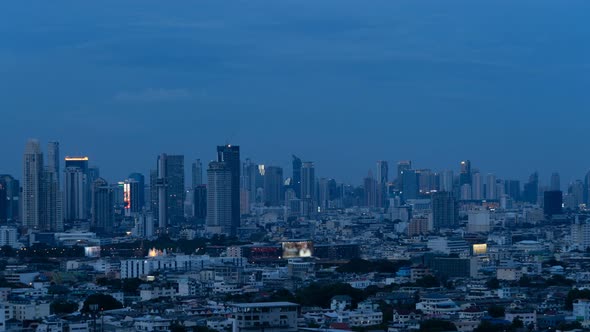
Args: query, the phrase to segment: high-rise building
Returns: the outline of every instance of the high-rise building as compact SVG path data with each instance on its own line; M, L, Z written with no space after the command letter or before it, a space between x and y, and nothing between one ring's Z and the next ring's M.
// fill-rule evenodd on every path
M379 184L384 184L388 182L389 180L388 176L389 170L388 162L383 160L379 160L378 162L377 160L377 177L376 179Z
M88 198L87 185L87 176L81 168L75 167L66 167L65 172L64 187L65 189L64 193L65 203L64 216L66 221L87 220L89 215L88 208L86 202Z
M97 230L109 233L113 231L114 223L114 209L115 205L114 192L114 188L108 185L107 181L101 178L94 181L92 188L92 208L93 212L91 224L93 228L97 229Z
M439 180L439 190L442 191L452 192L454 188L454 174L452 170L446 170L441 173Z
M59 142L54 141L48 143L47 150L47 168L49 172L55 173L58 186L59 189L61 185L60 177L61 179L60 168L60 147Z
M397 188L401 190L403 187L403 173L412 169L412 163L409 159L404 161L399 161L397 165L397 178L396 180L397 184Z
M470 160L462 160L460 164L460 166L459 185L461 186L465 184L471 184L472 179L471 168L471 164Z
M3 222L17 223L20 219L19 211L20 209L20 185L19 181L15 179L12 176L4 174L5 175L0 175L0 187L2 187L3 195L5 203L3 213L4 217Z
M27 143L25 148L23 170L22 213L22 226L32 229L38 229L41 219L41 203L42 197L41 193L43 169L43 157L39 143L39 141L31 139Z
M464 184L460 187L460 199L464 201L473 199L472 188L471 184L466 184L468 183Z
M237 229L233 223L232 214L232 181L233 177L231 168L224 162L214 162L209 163L207 174L208 181L207 194L207 205L206 209L207 213L206 224L208 232L216 234L236 235Z
M196 159L192 164L192 188L196 188L198 186L203 184L203 180L202 178L203 172L202 167L202 163L200 159Z
M536 204L538 200L539 184L539 177L538 172L535 172L529 176L529 181L524 185L523 198L524 201L529 203Z
M558 191L544 191L544 202L543 209L545 215L551 216L559 214L562 214L563 195L561 191L557 190Z
M419 195L419 188L418 175L415 170L409 169L402 171L401 175L402 189L401 187L402 192L402 196L404 200L413 199L417 199Z
M284 197L283 188L283 169L280 167L273 166L265 167L264 184L264 197L265 205L270 206L282 206Z
M474 200L483 200L484 198L484 191L483 178L482 174L478 171L476 170L472 172L471 189L471 199Z
M578 208L580 205L584 203L583 198L584 189L584 185L583 181L579 180L577 180L570 184L570 185L568 189L568 194L571 198L571 205L570 207L574 208Z
M291 157L293 158L292 163L292 188L294 189L297 198L301 198L301 176L302 160L296 156L294 155Z
M559 191L561 190L560 177L559 173L555 172L553 173L552 173L550 181L550 190L553 191Z
M504 190L507 195L515 201L520 201L521 191L520 185L520 181L516 180L505 180L504 183Z
M371 208L377 207L377 189L378 183L373 176L372 170L371 172L370 169L366 178L364 178L364 206Z
M193 197L193 214L198 223L204 223L207 217L207 185L201 184L194 188Z
M128 179L123 182L123 207L125 216L129 217L142 211L142 207L140 201L143 194L143 189L138 181L134 179Z
M318 182L318 205L320 209L320 212L324 212L329 208L331 196L331 190L330 185L331 187L331 180L326 178L320 178Z
M140 211L144 208L146 203L145 194L145 178L143 174L135 172L136 173L131 173L128 177L128 178L137 182L138 183L139 191L137 199L138 201L138 206L137 204L138 211Z
M157 181L158 193L158 220L160 228L164 228L171 224L178 224L184 221L184 210L185 192L184 185L185 181L184 174L184 155L173 155L161 154L158 158L158 177Z
M38 229L44 231L50 231L59 232L63 231L63 220L62 197L61 191L59 190L58 173L56 173L55 168L46 167L43 172L42 177L41 200L40 221Z
M435 174L429 169L420 169L416 171L418 177L418 181L419 191L422 194L427 194L436 189L436 187Z
M432 204L433 226L434 229L448 228L452 228L457 226L458 222L458 205L456 200L451 192L437 192L432 194Z
M488 174L486 178L486 199L489 200L494 200L498 199L497 187L496 182L496 178L494 174Z
M227 144L222 146L217 146L217 162L224 162L231 173L231 235L235 237L238 229L241 225L240 196L241 165L240 156L240 150L239 146Z
M150 170L150 177L149 194L150 202L149 209L152 214L152 218L157 218L159 215L159 195L158 174L158 170Z
M301 199L312 201L311 202L315 201L315 181L316 183L315 176L315 168L313 162L303 162L301 169Z

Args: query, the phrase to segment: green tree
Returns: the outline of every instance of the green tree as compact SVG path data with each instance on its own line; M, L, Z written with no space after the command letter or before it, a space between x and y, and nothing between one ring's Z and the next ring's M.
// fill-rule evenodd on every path
M417 287L430 288L435 287L439 287L440 285L440 281L435 276L429 275L427 275L422 278L417 280L415 284L416 284Z
M489 315L494 318L500 318L505 316L505 308L501 306L496 305L492 305L487 309L488 315Z
M495 277L493 278L492 278L486 282L486 287L490 289L499 289L500 287L500 281Z
M568 292L565 302L565 309L568 310L572 310L573 308L573 302L577 299L590 299L590 290L588 289L581 290L577 289L573 289Z
M50 313L58 315L63 314L67 314L72 313L78 310L78 303L70 301L63 299L57 299L50 304Z
M98 304L98 310L102 311L118 309L123 308L122 304L110 295L106 294L93 294L88 296L84 302L81 312L86 313L91 312L90 305L94 304Z
M515 317L513 321L512 322L511 327L514 329L524 328L524 323L519 317Z
M450 321L443 320L437 319L429 319L431 320L426 320L420 323L420 332L432 332L453 331L457 331L457 329L455 325Z

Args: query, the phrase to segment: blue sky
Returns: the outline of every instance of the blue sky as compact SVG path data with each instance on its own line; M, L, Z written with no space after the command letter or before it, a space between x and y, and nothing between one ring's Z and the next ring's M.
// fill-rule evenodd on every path
M545 184L553 170L561 172L563 184L580 177L590 168L590 155L586 150L587 130L590 117L590 19L590 2L582 0L562 1L381 0L363 1L340 0L158 1L22 1L0 3L0 103L3 149L0 159L0 172L20 176L24 144L28 137L61 141L63 154L88 154L108 180L119 180L134 170L146 173L154 166L158 152L183 153L188 158L214 159L215 145L229 142L242 145L242 155L260 162L288 167L291 153L316 162L318 174L358 184L379 158L393 162L411 158L417 167L457 170L459 160L469 158L475 167L503 178L521 178L538 169Z

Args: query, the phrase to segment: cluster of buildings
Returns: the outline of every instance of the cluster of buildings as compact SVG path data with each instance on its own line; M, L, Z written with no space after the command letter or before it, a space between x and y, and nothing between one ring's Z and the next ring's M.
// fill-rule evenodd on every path
M590 198L590 176L570 184L564 193L557 172L551 176L548 187L541 184L535 172L523 186L516 180L504 180L474 169L468 159L459 163L459 172L415 169L410 161L399 161L394 179L386 161L378 161L375 174L370 171L360 186L342 184L331 178L316 176L314 163L293 156L290 176L281 168L241 159L239 145L218 145L215 160L206 165L199 160L192 161L190 182L185 180L185 156L160 154L148 178L136 172L117 182L108 182L86 156L61 157L58 142L49 143L44 154L38 141L30 140L25 147L22 178L0 174L0 331L315 331L376 330L398 332L425 329L426 324L446 322L461 331L471 331L483 324L537 330L590 328L590 215L587 208ZM311 287L329 290L331 285L341 293L326 293L330 303L298 297ZM108 295L121 305L109 308L89 307L88 299L97 294Z

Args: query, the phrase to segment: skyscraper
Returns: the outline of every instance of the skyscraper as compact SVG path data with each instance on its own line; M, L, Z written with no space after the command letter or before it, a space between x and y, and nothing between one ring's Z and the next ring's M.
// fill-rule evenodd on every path
M22 215L22 226L32 229L36 229L39 227L40 219L42 178L43 168L43 156L40 148L39 141L31 139L27 143L25 147L23 170Z
M231 235L233 236L237 234L237 230L241 225L240 200L240 187L241 171L240 150L239 146L227 144L229 145L217 146L217 162L224 162L231 173L231 226Z
M138 181L130 178L123 182L123 205L125 216L129 217L142 211L142 207L140 201L143 194L143 189Z
M202 223L206 221L207 215L207 199L208 201L207 192L207 185L201 184L194 188L193 197L193 214L198 223Z
M401 188L403 200L413 199L417 199L419 194L419 190L418 175L415 170L409 169L402 171L401 178L402 188Z
M538 172L535 172L529 176L529 181L524 185L523 198L524 201L532 204L536 204L538 199L539 183L539 177Z
M207 174L208 181L207 194L207 213L206 224L208 233L234 235L235 236L237 229L233 223L232 214L232 186L232 171L225 162L214 162L209 163Z
M291 157L293 158L292 163L292 185L295 192L297 198L301 198L301 176L302 160L296 156L294 155Z
M56 232L63 231L62 193L59 189L58 175L53 167L46 167L43 172L42 179L40 220L39 229L45 231L52 231Z
M543 207L545 215L551 216L562 213L563 195L561 191L557 190L558 191L544 191L544 203Z
M412 169L412 164L410 160L406 160L404 161L399 161L397 165L397 180L396 178L397 184L397 188L401 190L402 190L403 186L403 174L404 172Z
M196 159L192 164L192 187L193 189L197 187L198 186L203 184L202 173L203 175L202 164L202 163L200 159Z
M180 224L184 219L184 202L185 198L184 179L184 155L173 155L161 154L158 158L158 177L157 181L158 193L158 208L159 216L158 220L160 228L164 228L171 224Z
M138 183L139 191L137 199L138 199L138 211L140 211L144 208L146 203L145 198L145 178L143 174L135 172L136 173L131 173L128 177L128 178L137 182Z
M452 228L458 225L458 205L456 200L451 192L437 192L432 194L432 203L433 225L433 229L448 228Z
M495 175L491 173L487 175L486 180L486 199L489 200L494 200L498 199L496 180L496 179Z
M21 219L19 214L20 210L20 185L19 181L15 179L12 176L4 174L5 175L0 175L0 185L4 188L6 204L5 205L5 221L15 223Z
M520 201L521 191L520 185L520 181L516 180L506 180L504 181L505 193L515 201Z
M283 188L283 170L281 167L273 166L269 166L265 168L264 183L264 197L265 205L270 206L282 206L284 197Z
M88 166L89 157L65 157L65 165L64 194L65 198L64 207L64 216L66 221L83 220L88 220L90 216L91 204L91 184L89 183Z
M460 166L459 185L461 186L465 184L471 184L472 179L471 168L471 164L470 160L462 160L460 164Z
M559 191L561 190L560 177L559 173L555 172L553 173L552 173L550 181L550 190L553 191Z
M454 187L453 185L454 181L454 175L452 170L445 170L447 171L443 171L440 177L439 190L442 191L452 192Z
M92 227L100 231L109 233L113 231L114 223L114 208L115 204L114 197L114 191L113 187L109 186L106 180L99 178L92 184L92 207L93 213L91 223Z
M383 184L387 183L389 179L388 176L389 171L388 162L383 160L379 160L378 162L377 160L377 177L376 179L379 184Z
M371 171L369 170L367 177L364 180L364 206L371 208L375 208L377 205L377 184L378 186L377 180L375 180Z
M483 178L481 174L478 170L476 170L472 173L470 185L471 183L471 199L476 200L483 200L484 198L484 191Z
M47 148L47 168L49 172L55 173L57 182L58 184L58 188L60 188L61 184L60 180L61 176L60 171L60 147L59 142L54 141L48 143Z

